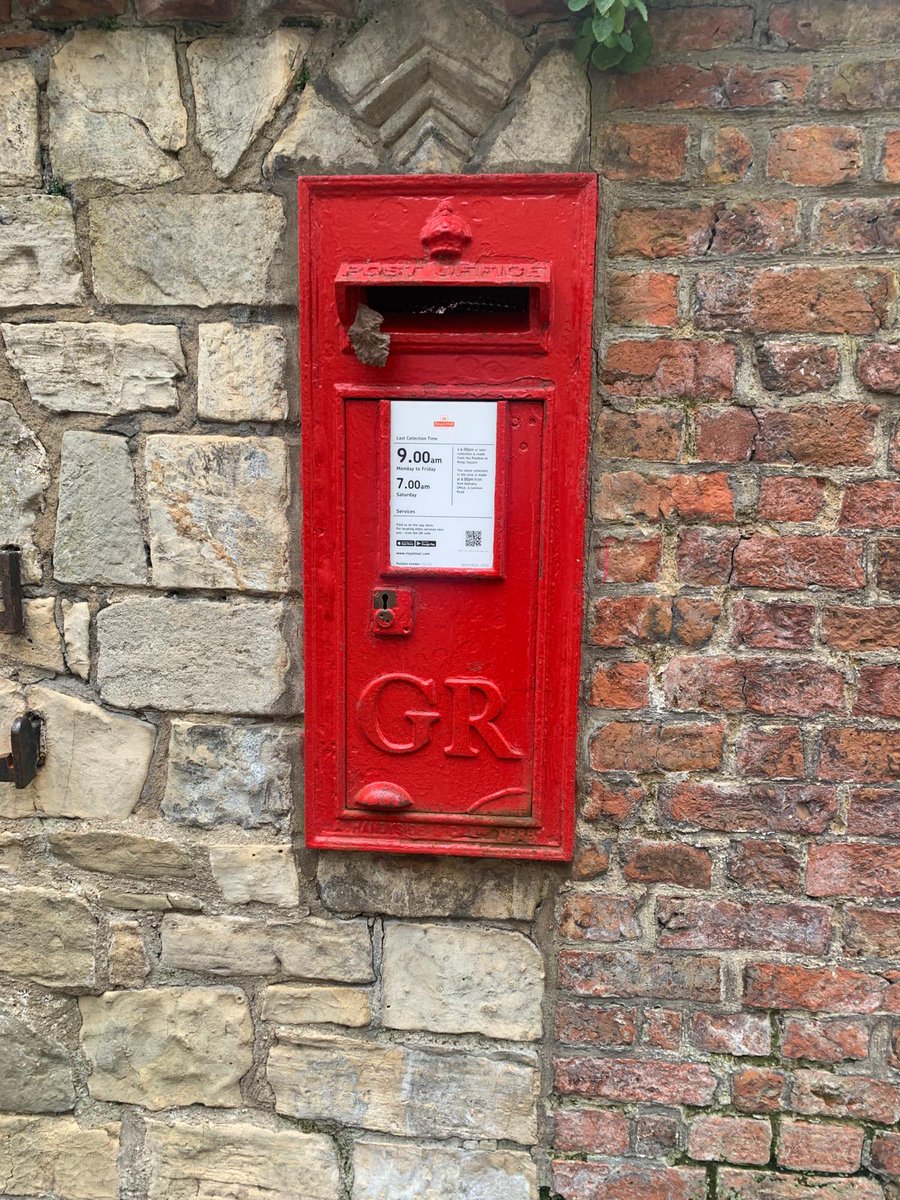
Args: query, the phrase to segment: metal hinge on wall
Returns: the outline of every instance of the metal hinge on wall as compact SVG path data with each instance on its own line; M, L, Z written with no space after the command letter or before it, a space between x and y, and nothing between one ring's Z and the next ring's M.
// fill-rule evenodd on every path
M0 783L14 783L17 789L22 789L32 782L42 762L41 740L43 721L36 713L27 713L13 721L11 728L11 753L0 758Z
M24 617L21 582L21 550L13 545L0 548L0 633L21 634L24 630Z

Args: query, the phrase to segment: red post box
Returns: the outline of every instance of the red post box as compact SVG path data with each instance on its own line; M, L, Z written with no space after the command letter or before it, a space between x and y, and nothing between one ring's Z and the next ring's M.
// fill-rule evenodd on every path
M299 203L306 679L306 839L310 847L554 859L570 858L573 839L595 230L596 178L588 175L319 177L300 180Z

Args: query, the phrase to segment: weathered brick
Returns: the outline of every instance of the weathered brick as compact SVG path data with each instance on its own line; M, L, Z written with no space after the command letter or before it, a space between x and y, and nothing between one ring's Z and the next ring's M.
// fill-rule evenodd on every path
M675 1105L704 1106L710 1102L717 1086L716 1078L705 1064L687 1062L645 1061L629 1058L558 1058L555 1063L555 1085L560 1094L602 1098L618 1103L641 1102Z
M608 102L612 109L649 108L693 109L697 108L730 109L797 106L803 102L807 94L812 73L810 67L782 65L774 68L752 68L740 65L730 66L718 64L707 67L682 63L647 68L634 74L614 77Z
M692 1043L699 1049L708 1053L747 1056L768 1055L771 1050L771 1032L767 1018L748 1013L720 1014L701 1012L693 1012L690 1017L689 1036Z
M663 672L667 702L676 710L750 712L766 715L787 715L808 716L844 710L843 677L836 669L814 660L773 662L760 659L738 659L709 656L674 658Z
M851 796L847 820L847 829L850 834L865 835L879 837L896 837L900 824L900 791L885 789L855 789Z
M803 404L788 410L756 410L759 428L754 448L755 461L767 463L782 462L816 466L867 465L873 461L875 422L879 410L873 405L845 405Z
M722 726L716 723L662 724L639 722L612 722L600 727L590 746L591 765L598 771L626 771L643 772L660 770L669 771L715 770L721 762L723 731Z
M668 641L671 633L671 601L664 597L646 596L628 596L630 597L600 598L594 605L591 641L595 645L607 648L617 648L658 643Z
M553 1189L570 1200L704 1200L706 1193L706 1176L704 1171L698 1168L645 1165L626 1160L614 1160L610 1162L553 1161Z
M648 1045L658 1049L669 1050L679 1050L683 1022L681 1012L669 1009L652 1008L645 1011L644 1018L644 1039Z
M590 795L586 802L583 814L586 821L604 821L617 828L626 826L632 823L644 799L644 791L640 786L612 785L600 780L593 780Z
M821 779L839 781L856 781L865 783L895 782L900 774L900 731L888 729L857 729L848 727L826 729L822 736L818 773Z
M726 870L729 878L748 891L774 891L792 893L799 891L801 864L795 851L779 842L747 839L733 844L726 863Z
M857 362L857 375L861 383L872 391L900 394L900 344L880 343L871 343L861 349Z
M678 532L676 555L679 579L686 584L712 586L729 582L733 567L733 555L741 535L735 531L722 531L703 529L683 529Z
M818 94L818 102L822 108L848 112L863 112L878 108L897 108L900 103L900 59L880 60L870 58L863 62L847 62L826 72Z
M789 535L779 537L755 533L738 541L734 556L734 579L740 586L768 588L774 590L806 589L811 585L852 590L862 587L866 581L862 559L863 545L856 539L826 535L815 536Z
M709 253L725 255L778 254L796 246L799 242L797 202L792 200L773 200L730 205L716 210L713 234Z
M897 958L900 954L900 910L881 910L849 906L846 911L844 935L845 953L851 957Z
M609 1111L579 1108L568 1108L557 1111L554 1121L554 1147L561 1152L594 1153L613 1156L627 1153L629 1138L628 1121L621 1113Z
M609 851L606 844L591 844L582 847L577 850L572 866L572 878L580 880L593 880L607 872L609 868Z
M684 897L660 897L657 902L658 943L666 948L735 950L742 949L780 950L790 953L822 954L828 946L832 928L830 910L823 906L797 904L766 904L725 900L702 900Z
M873 333L886 326L890 303L896 294L893 272L881 267L798 267L776 267L755 271L743 268L701 274L696 281L695 325L702 330L733 330L760 333L776 332L797 333Z
M804 772L804 757L802 736L799 728L795 726L787 726L776 729L746 729L741 733L736 748L735 766L742 777L773 779L782 778L801 778Z
M686 596L678 596L672 602L672 630L673 640L685 646L701 646L710 640L715 630L716 623L721 615L721 604L717 601Z
M825 499L825 481L820 479L770 476L761 480L758 508L758 515L763 520L777 522L804 522L813 521L820 515Z
M558 1006L556 1020L556 1035L558 1040L566 1044L612 1048L630 1046L635 1042L637 1035L636 1013L620 1007L603 1008L596 1005L574 1001L561 1001Z
M638 903L633 897L605 895L588 892L578 892L564 896L559 910L558 925L560 936L570 940L611 943L639 937L640 932L637 921Z
M602 474L598 480L593 512L597 519L618 521L641 519L658 521L675 517L685 520L730 521L734 515L734 501L729 479L724 473L680 474L667 476L643 475L633 470Z
M900 1087L884 1081L857 1075L837 1075L825 1071L805 1069L795 1072L789 1096L789 1108L804 1115L815 1116L846 1117L890 1125L900 1120Z
M608 279L607 312L610 323L628 326L646 326L662 328L674 328L678 322L678 276L660 272L611 272Z
M797 395L809 392L826 391L836 384L840 376L840 355L835 347L801 343L766 341L756 345L756 363L761 382L766 389L785 395Z
M752 166L754 153L752 144L739 127L725 126L720 128L705 130L701 142L701 154L704 181L711 184L727 185L738 182L747 176Z
M825 1200L883 1200L882 1190L874 1180L863 1178L841 1178L817 1175L801 1177L725 1168L718 1174L718 1184L724 1196L731 1200Z
M675 842L659 842L640 841L627 843L622 847L623 870L624 877L629 881L648 883L669 883L688 888L709 888L711 880L712 860L707 850Z
M661 537L647 537L606 537L596 550L596 565L600 583L631 583L652 582L658 578L661 559Z
M889 538L879 540L876 544L876 577L878 585L883 590L894 593L900 593L900 538Z
M720 785L686 783L661 790L659 803L662 818L682 826L733 832L773 832L815 834L823 832L833 820L837 810L837 799L833 788L810 785L746 785L738 789Z
M807 893L812 896L834 896L891 898L900 896L900 845L890 846L865 843L832 843L810 847L807 874Z
M783 1057L791 1059L803 1059L827 1063L835 1063L850 1060L864 1060L869 1056L869 1028L861 1021L849 1018L826 1021L801 1018L785 1018L781 1050Z
M695 50L712 50L750 40L753 29L753 10L748 7L727 8L719 6L705 6L694 8L676 8L669 10L653 10L649 19L656 44L666 47L667 52L672 54Z
M236 0L137 0L139 17L149 21L187 20L213 22L217 23L230 21L235 15L237 5Z
M740 407L718 409L703 408L696 415L695 453L698 460L720 463L742 463L750 460L759 428L759 422L751 409Z
M125 9L125 0L21 0L21 7L25 15L33 20L43 21L53 24L65 24L81 21L115 17L121 15Z
M742 1111L762 1113L776 1113L782 1110L786 1078L783 1073L772 1068L758 1067L747 1067L735 1072L732 1082L732 1100L735 1107Z
M694 257L707 253L713 238L715 210L712 205L703 206L650 208L646 207L622 209L616 214L612 229L611 254L615 256L642 257L653 259L676 257Z
M812 249L824 251L846 251L856 253L878 252L887 253L900 249L900 201L888 199L832 200L820 206L816 231L812 241Z
M607 127L602 133L596 155L596 168L609 179L631 182L671 182L683 179L686 171L688 128L684 125L618 124Z
M871 1165L875 1171L892 1176L900 1177L900 1133L879 1133L873 1139L871 1149Z
M865 44L877 44L891 40L896 30L896 11L892 0L781 0L772 7L769 22L770 33L792 48L806 50Z
M629 950L604 951L577 949L568 949L561 952L559 958L559 986L580 995L617 999L648 998L658 1002L682 1000L716 1003L720 1000L720 961L712 956L692 955L668 955L655 951L651 953Z
M839 650L851 652L887 650L900 648L900 607L883 606L865 607L837 606L825 608L822 625L822 638L825 643Z
M610 394L637 398L722 400L730 397L733 393L736 365L736 351L730 344L703 340L644 339L616 341L608 347L600 379Z
M663 1112L639 1112L633 1120L633 1153L641 1157L658 1159L677 1149L679 1145L680 1123L678 1119Z
M687 1148L690 1157L700 1161L721 1161L735 1163L763 1164L768 1162L771 1147L772 1131L768 1121L749 1118L710 1115L698 1118L690 1125Z
M886 131L880 162L880 178L887 182L900 182L900 130L895 129Z
M683 418L679 411L668 408L642 408L631 412L621 411L607 407L600 412L597 427L597 452L603 458L638 458L653 461L676 461L680 450Z
M888 988L887 982L879 977L840 967L807 967L796 964L759 963L748 965L745 970L744 1005L757 1008L796 1009L839 1014L867 1013L879 1011Z
M647 664L638 662L597 663L592 680L590 700L591 705L602 708L637 709L647 706L648 701L648 691L649 669Z
M859 670L857 699L853 707L854 714L859 714L888 717L900 718L900 666L864 666ZM896 832L896 824L892 832Z
M845 490L839 520L840 526L880 530L892 530L900 527L900 482L884 480L851 484Z
M776 131L771 138L767 161L767 174L770 179L789 182L796 185L822 187L840 184L855 180L859 177L862 159L860 131L856 127L811 125L813 126L794 126Z

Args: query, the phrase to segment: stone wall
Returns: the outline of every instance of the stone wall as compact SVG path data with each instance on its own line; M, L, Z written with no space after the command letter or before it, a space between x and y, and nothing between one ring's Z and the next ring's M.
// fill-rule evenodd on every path
M900 17L894 0L737 0L719 5L656 3L654 64L633 77L586 76L570 59L571 22L560 0L389 0L357 11L351 0L12 0L0 3L0 540L25 550L27 636L0 636L0 751L12 717L30 707L46 716L47 764L27 790L0 785L0 1182L2 1194L79 1200L310 1199L324 1200L718 1200L895 1200L900 1193L900 798L900 670L897 288L890 254L900 246ZM293 185L297 172L556 169L593 167L601 176L590 566L587 583L578 852L571 868L304 852L302 833L298 453Z

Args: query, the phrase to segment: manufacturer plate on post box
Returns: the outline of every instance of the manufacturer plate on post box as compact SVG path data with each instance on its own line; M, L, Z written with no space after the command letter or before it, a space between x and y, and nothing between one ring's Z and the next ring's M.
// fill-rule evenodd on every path
M583 592L582 584L596 187L594 176L540 176L307 178L300 181L300 270L306 668L306 838L312 847L564 859L571 856L574 824L576 735Z

